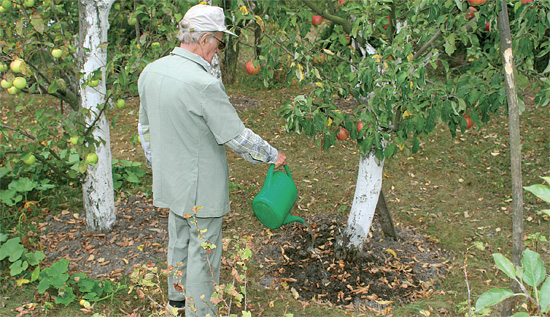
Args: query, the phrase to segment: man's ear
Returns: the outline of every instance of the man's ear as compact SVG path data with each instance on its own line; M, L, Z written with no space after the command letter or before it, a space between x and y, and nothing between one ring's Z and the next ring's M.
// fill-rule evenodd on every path
M201 46L204 45L206 45L208 41L209 34L208 33L204 34L200 39L199 42Z

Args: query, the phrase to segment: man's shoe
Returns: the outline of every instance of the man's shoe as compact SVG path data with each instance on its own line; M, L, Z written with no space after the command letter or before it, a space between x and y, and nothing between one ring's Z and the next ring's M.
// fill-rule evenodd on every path
M168 315L171 316L184 316L185 314L185 301L175 301L169 300L168 304L166 306L166 310Z

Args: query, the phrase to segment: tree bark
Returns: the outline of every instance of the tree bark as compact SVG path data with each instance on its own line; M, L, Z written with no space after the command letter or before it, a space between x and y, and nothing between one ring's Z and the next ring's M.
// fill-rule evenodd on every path
M80 23L78 56L79 68L83 75L80 80L80 87L81 106L90 110L86 121L87 125L96 124L92 131L93 136L99 143L95 150L99 160L94 166L88 165L86 177L82 185L87 224L90 229L101 231L111 229L116 222L116 213L114 201L114 193L112 177L110 139L109 125L104 112L99 109L105 102L106 89L105 84L105 66L107 62L107 34L109 27L108 18L110 10L114 0L80 0L79 5L79 19ZM85 83L98 69L101 74L100 84L94 88L89 86Z
M516 83L514 72L512 45L512 39L508 17L507 2L503 0L501 2L502 9L499 15L498 21L500 37L500 45L503 58L504 69L508 104L511 162L512 194L513 225L512 232L512 261L515 266L520 266L521 259L523 248L523 210L521 160L521 148L519 118L519 107ZM511 298L504 303L501 316L511 316L512 309L515 301ZM520 290L518 284L513 280L511 280L511 289L516 293Z
M366 155L362 155L359 162L358 174L354 198L344 235L345 243L350 247L358 249L362 248L371 226L381 190L382 185L383 167L384 162L377 159L372 152Z

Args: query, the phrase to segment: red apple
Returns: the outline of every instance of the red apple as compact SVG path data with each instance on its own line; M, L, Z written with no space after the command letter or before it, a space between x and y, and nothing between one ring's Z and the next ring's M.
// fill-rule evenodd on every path
M531 3L535 1L531 0L522 0L521 3L523 4L530 3L531 1ZM533 9L535 7L532 6L529 8Z
M486 26L485 26L484 30L488 32L489 30L490 32L490 22L486 22Z
M338 5L341 6L339 5L344 5L345 0L338 0Z
M477 6L485 4L488 1L486 0L468 0L468 2L470 5Z
M322 16L316 15L315 14L312 18L312 24L316 25L320 25L321 24L323 19Z
M345 140L345 139L349 138L350 134L348 130L343 127L339 127L339 128L337 132L336 138L341 141Z
M471 6L468 8L470 9L468 13L465 16L465 18L469 20L475 17L475 13L477 10L477 9Z
M246 71L251 75L257 75L260 71L260 67L259 62L256 68L254 65L254 61L250 61L245 64Z
M324 54L320 54L319 57L321 59L317 59L314 55L313 61L318 64L320 63L324 63L325 59L325 55Z
M467 129L468 129L472 127L473 125L473 121L471 119L469 114L464 114L463 117L467 122L466 130Z
M357 132L359 132L363 129L364 125L362 121L358 121L356 126L357 128ZM363 137L366 136L366 130L363 135Z

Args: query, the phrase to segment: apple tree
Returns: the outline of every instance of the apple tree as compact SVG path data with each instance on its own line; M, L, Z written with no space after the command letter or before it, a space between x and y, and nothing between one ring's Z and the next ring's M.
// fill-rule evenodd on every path
M115 211L111 164L109 123L105 114L114 106L124 107L124 98L137 95L137 76L147 63L169 52L174 46L175 22L191 3L178 1L151 1L117 2L113 0L93 1L80 1L78 6L66 1L5 0L0 8L0 75L2 82L2 109L0 113L0 205L3 209L27 207L31 198L40 197L40 192L57 188L58 184L69 183L82 185L83 201L86 209L88 226L94 229L109 229L115 223ZM59 107L53 106L37 95L48 95L58 100ZM115 115L110 125L116 124Z
M338 141L349 137L357 143L360 153L356 192L342 243L348 249L361 248L370 228L381 189L383 163L400 151L417 152L421 145L421 136L431 133L437 124L445 124L453 136L470 128L472 123L479 126L488 121L495 112L506 109L506 92L496 23L501 1L489 1L472 9L466 0L425 1L371 1L343 0L328 1L302 0L298 1L280 1L276 7L269 2L257 2L265 16L249 18L260 20L267 25L261 39L261 71L266 86L277 85L278 71L290 86L295 80L311 88L308 93L297 96L283 108L282 114L286 120L288 131L307 135L326 151ZM550 86L544 73L549 72L548 59L550 49L548 38L550 4L543 2L524 3L515 0L508 2L512 32L519 42L513 42L518 78L524 82L530 82L537 93L536 100L539 105L547 107L550 94ZM319 26L311 22L314 15L322 16L324 20Z

